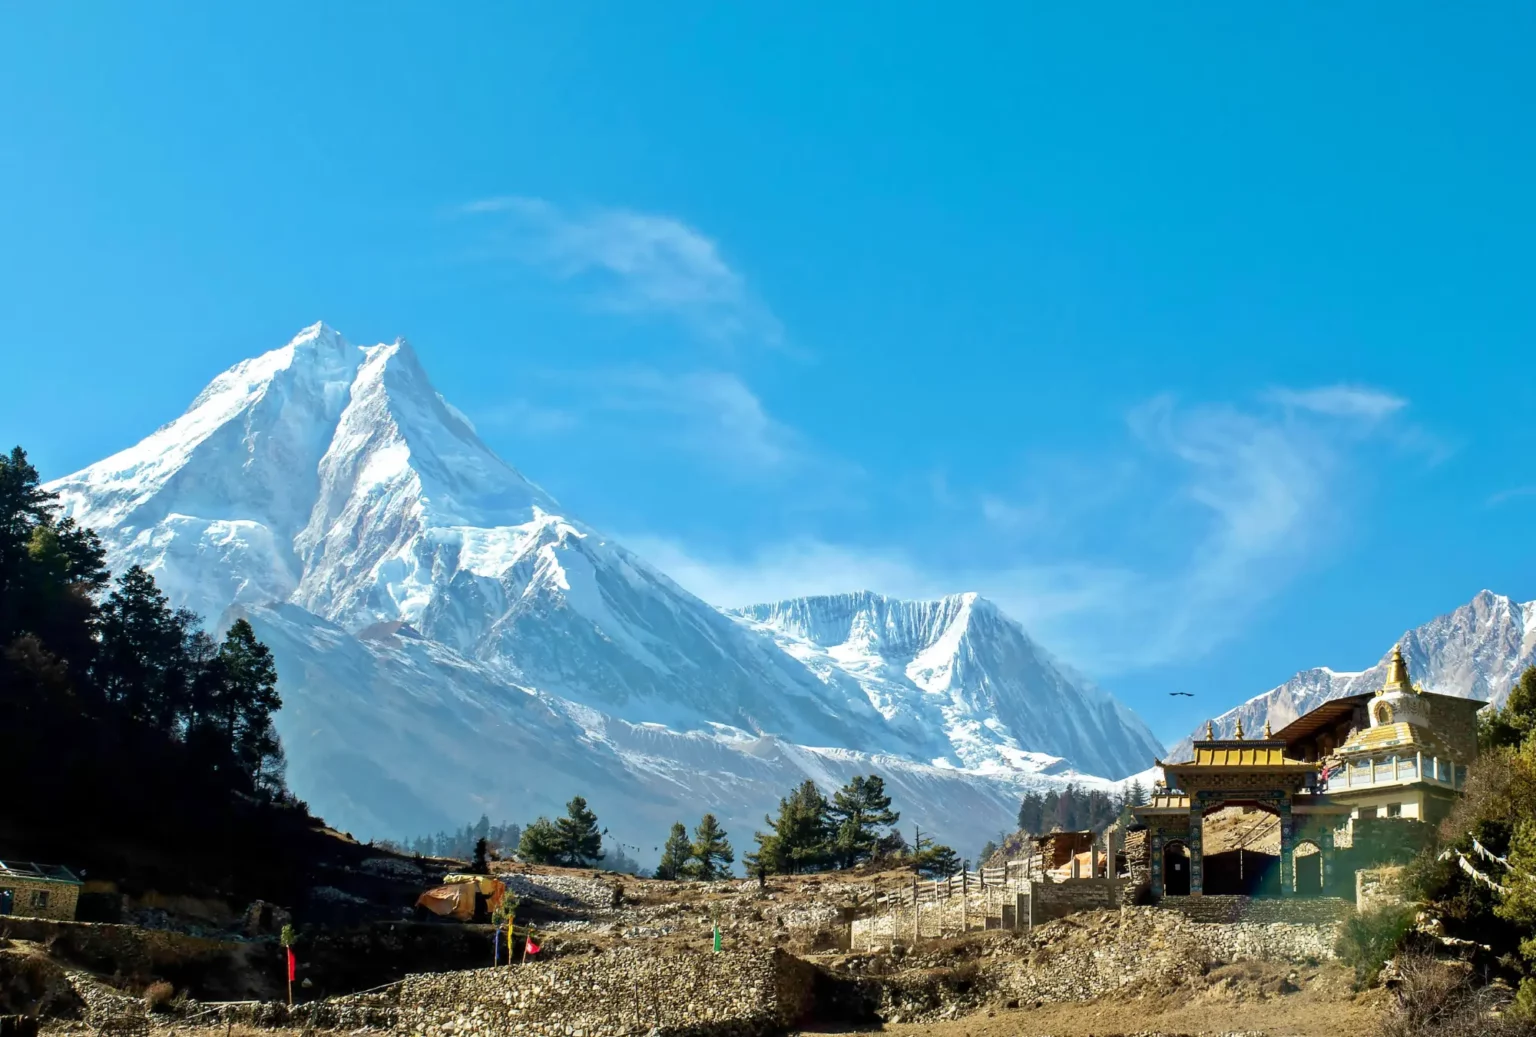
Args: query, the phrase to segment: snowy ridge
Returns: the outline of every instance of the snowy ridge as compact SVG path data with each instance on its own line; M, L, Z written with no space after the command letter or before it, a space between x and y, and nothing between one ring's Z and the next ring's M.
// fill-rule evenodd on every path
M826 681L848 678L856 682L888 724L915 739L935 735L930 758L936 765L985 770L1016 768L1048 769L1061 757L1088 771L1119 779L1157 754L1161 746L1142 722L1107 694L1066 672L992 603L970 592L933 601L904 601L866 592L795 599L736 610L734 615L773 636L784 650Z
M1465 605L1404 633L1399 641L1413 681L1426 691L1502 704L1522 672L1536 663L1536 602L1521 603L1484 589ZM1232 730L1239 716L1248 732L1261 730L1267 720L1276 730L1324 702L1339 697L1376 691L1384 684L1391 647L1387 647L1379 661L1370 669L1350 672L1321 667L1302 671L1282 684L1215 718L1218 733ZM1169 759L1188 759L1194 734L1171 749Z
M677 818L711 808L748 826L806 774L831 783L875 766L904 792L911 817L958 840L980 841L1009 826L1020 789L1123 775L1144 766L1158 745L1133 713L1051 661L1014 622L974 594L913 603L864 594L757 607L731 615L710 607L576 517L494 453L434 386L404 340L358 349L319 323L281 347L220 374L180 417L133 447L52 484L67 512L102 534L112 566L145 565L174 601L215 621L246 613L277 653L286 705L279 715L295 789L333 822L363 834L394 835L454 823L479 812L524 819L579 791L623 816L614 829L645 840Z

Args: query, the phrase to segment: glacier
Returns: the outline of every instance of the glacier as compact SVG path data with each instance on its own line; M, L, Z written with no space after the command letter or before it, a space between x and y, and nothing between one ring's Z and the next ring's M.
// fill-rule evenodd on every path
M101 534L112 566L144 565L172 599L221 627L245 615L277 655L285 706L278 715L293 789L333 824L366 837L395 837L461 823L482 812L517 821L556 811L571 794L586 794L617 840L645 860L670 822L714 810L742 848L781 794L808 776L829 787L871 770L885 776L905 817L967 851L1011 826L1021 792L1072 782L1104 788L1145 767L1161 748L1137 715L1049 655L993 604L970 593L917 603L861 592L722 610L709 605L577 517L487 447L470 422L437 392L407 341L359 347L317 323L280 348L238 364L214 379L185 412L132 447L49 484L68 514Z

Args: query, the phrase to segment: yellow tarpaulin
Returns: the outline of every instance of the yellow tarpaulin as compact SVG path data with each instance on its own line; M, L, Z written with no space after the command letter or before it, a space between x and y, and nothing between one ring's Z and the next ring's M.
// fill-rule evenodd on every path
M441 917L452 917L461 921L471 921L475 917L476 894L485 895L488 909L494 916L505 895L506 887L500 880L485 876L455 874L445 876L446 884L427 891L418 898L417 905Z

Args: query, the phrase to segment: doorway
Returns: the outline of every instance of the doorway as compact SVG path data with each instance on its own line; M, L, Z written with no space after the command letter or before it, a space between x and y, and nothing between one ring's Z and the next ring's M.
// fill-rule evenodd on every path
M1170 896L1189 896L1191 878L1189 849L1182 841L1175 841L1168 844L1163 851L1163 868L1164 894Z

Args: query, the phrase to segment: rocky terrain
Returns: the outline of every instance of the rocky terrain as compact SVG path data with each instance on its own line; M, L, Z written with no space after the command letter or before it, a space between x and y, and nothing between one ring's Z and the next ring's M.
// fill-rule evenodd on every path
M1335 927L1323 924L1196 923L1178 912L1144 908L1083 913L1024 932L978 932L870 954L846 952L846 921L886 891L910 884L910 872L851 872L745 881L672 883L586 871L505 865L496 869L519 901L518 918L534 920L542 947L531 963L489 971L490 926L375 920L350 936L301 927L299 1007L290 1012L270 984L266 995L217 1002L184 964L218 940L162 929L154 953L114 964L105 950L129 927L55 923L10 936L0 948L0 974L11 1010L42 1011L54 1033L80 1032L113 1019L145 1019L152 1028L214 1033L327 1030L417 1032L408 1019L444 1019L413 1007L440 998L480 997L505 987L523 1012L542 1005L538 1032L563 1032L560 1012L581 1012L589 1037L606 1032L589 1002L560 1000L553 992L567 982L606 992L643 988L670 1012L723 1020L771 987L778 990L752 1018L763 1024L793 996L809 1007L804 1022L956 1037L966 1034L1261 1031L1276 1034L1322 1034L1324 1018L1367 1026L1380 999L1350 991L1348 970L1331 960ZM446 971L440 981L420 961L373 988L339 987L332 972L346 958L397 954L402 932L405 943L425 948L435 932L487 957L456 965L436 954ZM245 947L249 967L282 972L272 937L229 934L225 943ZM173 999L145 1017L145 991L168 974L177 976ZM715 925L721 929L725 959L710 951ZM673 982L702 968L697 981ZM623 999L625 1012L647 1012ZM723 1000L710 991L740 990Z

